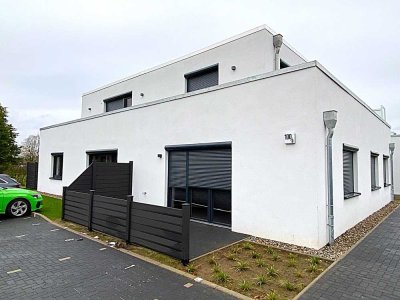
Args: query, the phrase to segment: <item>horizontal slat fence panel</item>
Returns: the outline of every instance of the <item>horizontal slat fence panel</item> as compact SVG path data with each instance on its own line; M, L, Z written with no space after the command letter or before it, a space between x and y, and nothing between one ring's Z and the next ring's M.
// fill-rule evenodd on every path
M179 259L185 264L189 261L189 233L190 211L188 204L184 204L181 209L172 208L133 202L131 195L125 199L121 199L95 194L98 192L92 190L88 193L76 192L64 187L63 198L63 209L62 218L76 223L88 227L89 230L94 230L120 238L125 240L163 253Z

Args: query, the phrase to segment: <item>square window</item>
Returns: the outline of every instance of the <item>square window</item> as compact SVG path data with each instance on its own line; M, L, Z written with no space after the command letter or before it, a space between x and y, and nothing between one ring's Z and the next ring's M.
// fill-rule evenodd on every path
M108 112L132 106L132 92L125 94L119 96L104 100L105 106L105 111Z

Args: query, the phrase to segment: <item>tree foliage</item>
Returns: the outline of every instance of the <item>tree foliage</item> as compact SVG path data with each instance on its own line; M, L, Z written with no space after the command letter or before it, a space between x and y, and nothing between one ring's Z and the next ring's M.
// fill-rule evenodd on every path
M38 162L39 152L40 136L38 135L31 135L23 141L21 148L21 157L24 162Z
M0 173L4 172L5 169L12 164L16 163L18 161L18 157L20 150L16 142L17 133L15 129L8 121L8 113L6 107L3 107L0 102Z

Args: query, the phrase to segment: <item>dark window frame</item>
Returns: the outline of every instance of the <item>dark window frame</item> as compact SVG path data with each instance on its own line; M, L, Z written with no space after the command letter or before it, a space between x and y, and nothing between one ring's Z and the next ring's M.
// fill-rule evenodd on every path
M87 161L89 166L93 161L93 156L96 155L115 155L115 161L116 162L118 162L118 149L109 149L107 150L94 150L86 151L87 157ZM114 161L110 161L113 163Z
M52 177L50 177L51 179L58 180L62 180L63 174L63 159L64 153L60 152L58 153L53 153L51 154L52 158Z
M354 158L355 154L360 150L356 147L347 145L343 145L343 147L342 154L344 158L345 151L351 153L352 163L351 167L352 183L352 187L351 191L350 191L346 193L345 186L346 186L344 170L344 159L343 162L343 183L344 199L348 199L359 196L362 194L356 191L356 181L357 179L356 174L356 170L357 164L354 163L355 157Z
M379 185L379 166L378 162L379 154L374 152L371 152L370 155L370 161L371 167L370 165L371 179L371 191L375 191L381 189L381 188Z
M103 100L105 108L104 106L104 108L105 112L109 112L125 108L131 106L132 106L132 91L127 93L126 93L115 96L111 98L106 98L108 99ZM120 101L123 100L123 107L121 108L108 110L108 104L113 102Z
M385 155L383 155L383 169L384 183L384 187L388 187L392 185L391 184L389 178L390 178L389 171L389 156Z
M210 87L219 85L219 64L215 64L210 66L185 74L184 76L185 80L185 92L187 93L199 90ZM188 86L188 81L193 78L206 74L211 73L216 71L217 73L217 84L199 89L189 91Z

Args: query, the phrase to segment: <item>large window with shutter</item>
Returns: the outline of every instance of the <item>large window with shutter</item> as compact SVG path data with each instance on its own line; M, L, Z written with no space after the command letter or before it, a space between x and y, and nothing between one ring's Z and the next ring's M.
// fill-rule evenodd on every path
M185 75L186 81L186 92L190 92L218 85L219 84L218 73L218 65L217 65L210 67L190 73Z
M175 149L172 147L167 147L168 153L168 198L169 206L177 208L181 208L183 203L189 203L191 206L191 217L194 219L231 226L231 166L232 162L230 145L210 145L208 146L195 146L184 149Z
M372 152L371 153L371 161L370 159L371 167L371 191L374 191L380 189L379 182L379 178L378 173L379 175L378 168L378 160L379 154Z
M357 191L357 154L358 148L347 146L343 146L343 180L344 198L347 199L360 195Z

